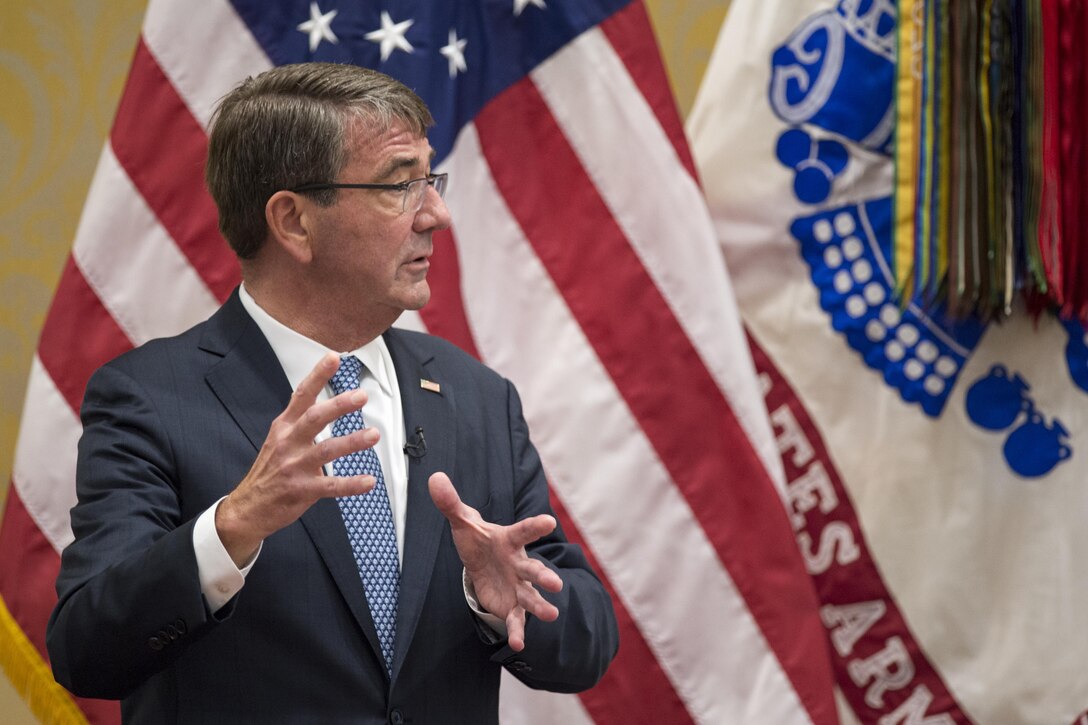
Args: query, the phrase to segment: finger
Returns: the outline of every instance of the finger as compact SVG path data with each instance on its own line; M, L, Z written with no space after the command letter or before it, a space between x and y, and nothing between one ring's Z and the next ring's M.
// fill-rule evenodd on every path
M433 502L442 514L448 519L461 518L461 509L463 505L459 496L451 481L445 473L438 472L431 475L428 481L429 492Z
M543 621L551 622L556 620L560 614L557 607L549 602L532 586L524 582L518 585L517 593L518 607Z
M350 476L332 476L319 476L317 480L322 489L317 494L324 498L334 498L364 494L372 490L376 484L376 478L370 475Z
M512 545L523 547L554 531L556 527L556 520L552 516L545 514L540 514L512 524L509 528L509 534Z
M563 582L560 576L537 559L528 557L516 565L515 571L519 579L523 580L550 592L560 592L563 587Z
M309 444L324 429L339 418L353 411L361 409L366 403L368 398L366 392L360 389L345 392L323 401L313 403L297 421L291 433L292 437L300 443Z
M361 409L367 403L368 395L362 388L343 392L321 401L314 403L306 413L306 417L312 416L327 425L329 423L351 412Z
M335 353L329 352L324 355L300 383L293 393L287 407L282 415L286 420L295 421L313 405L321 391L339 367L339 358Z
M377 428L365 428L346 435L327 438L312 446L308 451L313 467L319 467L330 463L344 456L373 447L381 437Z
M515 605L510 611L505 620L507 631L507 638L508 644L513 651L518 652L524 650L525 610Z

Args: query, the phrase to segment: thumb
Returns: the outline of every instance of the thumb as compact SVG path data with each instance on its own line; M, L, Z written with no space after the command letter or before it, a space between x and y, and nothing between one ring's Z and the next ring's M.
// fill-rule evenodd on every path
M442 514L448 518L456 516L461 505L461 501L459 496L448 476L440 471L431 475L428 481L429 492L433 502Z

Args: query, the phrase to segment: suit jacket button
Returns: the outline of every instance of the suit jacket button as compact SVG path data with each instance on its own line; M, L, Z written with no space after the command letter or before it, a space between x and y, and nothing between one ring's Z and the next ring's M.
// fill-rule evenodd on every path
M177 629L179 633L183 635L187 633L187 625L183 619L179 618L174 623L174 627Z
M399 709L393 709L390 714L389 720L392 725L402 725L405 719Z
M160 638L156 636L152 636L148 641L148 645L152 650L157 651L162 650L164 646L164 642Z

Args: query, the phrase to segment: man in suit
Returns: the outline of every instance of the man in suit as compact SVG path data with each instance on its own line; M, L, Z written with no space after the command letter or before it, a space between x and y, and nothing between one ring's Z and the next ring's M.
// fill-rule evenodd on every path
M430 172L429 112L415 93L380 73L348 65L305 64L279 67L244 82L223 100L212 121L207 176L222 230L241 262L243 284L210 319L175 338L150 342L100 368L86 388L72 523L76 540L64 552L47 642L57 681L81 696L122 699L122 715L130 722L487 723L497 720L499 673L503 666L530 686L568 693L588 688L602 676L619 643L611 601L578 548L565 540L550 511L546 482L512 385L444 340L390 328L401 312L425 305L432 232L451 223L441 196L447 180Z

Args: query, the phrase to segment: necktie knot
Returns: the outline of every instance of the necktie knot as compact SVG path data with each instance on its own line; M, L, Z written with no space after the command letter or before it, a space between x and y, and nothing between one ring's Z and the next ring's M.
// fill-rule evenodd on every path
M360 360L353 355L343 355L340 359L340 365L336 373L330 378L329 383L336 395L348 391L358 389L360 385L360 376L363 366Z

